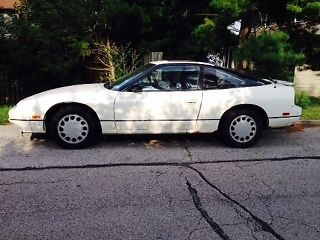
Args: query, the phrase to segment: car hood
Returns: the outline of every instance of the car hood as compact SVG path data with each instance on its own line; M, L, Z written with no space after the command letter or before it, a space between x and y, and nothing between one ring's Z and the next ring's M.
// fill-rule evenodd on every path
M69 86L57 88L49 90L33 95L22 100L22 101L26 101L34 99L38 99L54 97L61 96L68 96L71 98L80 94L82 95L85 94L91 94L96 92L100 92L102 90L107 90L102 84L96 83L98 84L82 84Z
M62 103L71 103L73 102L83 104L89 106L93 109L97 109L103 105L113 105L114 99L118 93L107 89L101 84L83 84L81 85L76 85L58 88L46 91L29 97L22 100L15 106L14 111L20 113L21 118L30 119L30 116L35 115L39 115L43 118L46 112L53 106Z

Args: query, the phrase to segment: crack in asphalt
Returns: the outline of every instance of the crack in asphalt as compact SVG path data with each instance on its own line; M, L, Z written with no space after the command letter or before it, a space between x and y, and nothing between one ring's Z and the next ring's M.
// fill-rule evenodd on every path
M219 188L210 182L204 175L204 174L195 168L188 166L188 168L196 172L200 177L202 179L211 187L228 200L233 203L245 212L260 226L262 230L271 234L277 239L280 240L284 240L284 238L278 233L266 222L257 216L253 214L250 210L240 203L234 199L224 192Z
M309 224L303 221L295 220L291 219L287 217L279 216L277 216L277 218L286 220L287 221L289 222L286 225L286 227L290 225L295 224L302 225L309 228L315 232L318 233L320 233L320 229L318 229L314 226L312 226Z
M175 211L172 205L173 201L173 198L166 189L162 186L161 185L159 179L162 176L166 174L167 174L167 173L169 169L167 167L164 172L156 171L155 174L156 172L156 177L155 179L156 183L168 199L168 206L171 211L173 214L174 215L175 215Z
M273 220L273 216L271 216L271 223L269 224L254 214L246 207L231 197L216 186L207 179L202 172L191 166L193 165L216 164L241 163L252 163L275 162L287 162L301 160L303 161L308 160L320 160L320 156L299 156L276 158L270 158L231 160L216 160L200 162L201 161L193 161L191 152L189 148L185 147L190 161L174 162L161 162L141 163L137 162L133 163L117 163L95 164L76 165L70 166L66 165L56 166L34 167L12 168L0 168L0 172L17 171L33 171L67 169L95 169L102 168L125 167L159 167L163 166L168 167L173 166L186 168L196 172L203 181L225 198L250 216L250 221L248 217L244 217L247 221L254 222L261 230L269 233L279 240L285 240L282 236L271 227ZM187 180L188 189L193 199L195 206L204 218L218 235L224 240L230 240L229 236L225 233L219 225L213 221L213 220L202 206L201 200L196 189L192 187L189 181ZM16 182L18 183L0 184L3 185L26 184L29 182ZM166 173L160 173L159 176ZM33 182L28 183L33 185Z
M43 170L66 169L79 169L100 168L123 167L140 167L173 166L188 167L192 165L216 164L236 163L259 162L280 162L302 160L320 160L320 156L295 156L293 157L271 158L264 158L232 160L223 160L201 161L192 161L170 162L161 162L141 163L137 162L133 163L117 163L95 164L73 165L62 165L38 167L24 167L20 168L12 167L5 168L1 167L0 172L13 171L34 171Z
M21 184L26 185L30 185L45 184L51 184L55 183L64 182L73 181L71 180L56 180L58 181L53 181L39 182L27 181L29 182L23 181L18 182L6 183L0 183L0 186L6 186L17 185Z
M190 182L186 178L186 182L189 191L192 196L194 204L197 209L201 214L202 216L215 232L219 235L221 239L226 240L231 240L230 238L223 230L219 225L219 224L214 221L209 215L208 213L202 205L201 200L196 189L191 186Z
M190 231L189 232L188 237L185 239L188 240L192 238L190 237L194 234L193 233L201 229L197 228L199 227L203 218L203 216L201 216L201 217L198 221L198 222L194 228Z
M191 160L192 162L193 158L190 148L187 146L184 147L184 148L187 152L189 160Z

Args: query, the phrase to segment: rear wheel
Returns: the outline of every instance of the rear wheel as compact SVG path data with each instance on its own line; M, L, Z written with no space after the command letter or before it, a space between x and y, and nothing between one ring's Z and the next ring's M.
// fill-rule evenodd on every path
M262 134L263 127L262 126L262 120L260 116L255 112L251 110L242 109L240 110L235 110L231 112L223 119L219 130L222 135L224 142L228 145L233 147L244 148L249 147L255 144L260 138Z
M61 109L54 115L50 124L50 132L51 134L59 145L65 148L73 149L82 148L86 147L92 144L95 140L98 132L96 122L93 116L84 109L79 107L73 106L68 106Z

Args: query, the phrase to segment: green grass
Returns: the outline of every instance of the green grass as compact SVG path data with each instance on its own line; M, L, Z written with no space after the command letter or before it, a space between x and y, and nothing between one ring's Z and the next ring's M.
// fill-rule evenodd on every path
M303 108L302 116L302 120L320 120L320 98L318 98L310 97L311 102L309 106L304 109Z
M11 107L8 105L0 105L0 125L4 125L8 123L8 111L9 111Z

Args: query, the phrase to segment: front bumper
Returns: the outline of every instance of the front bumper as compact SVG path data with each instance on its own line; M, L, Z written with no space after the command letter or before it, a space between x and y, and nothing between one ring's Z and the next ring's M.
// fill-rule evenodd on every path
M27 133L45 133L44 126L44 122L42 121L35 121L25 120L9 119L9 122L17 126L21 129L22 132Z
M22 131L22 132L31 133L45 133L44 122L43 120L32 120L28 119L25 115L17 110L17 107L13 107L9 112L9 122L19 127Z

